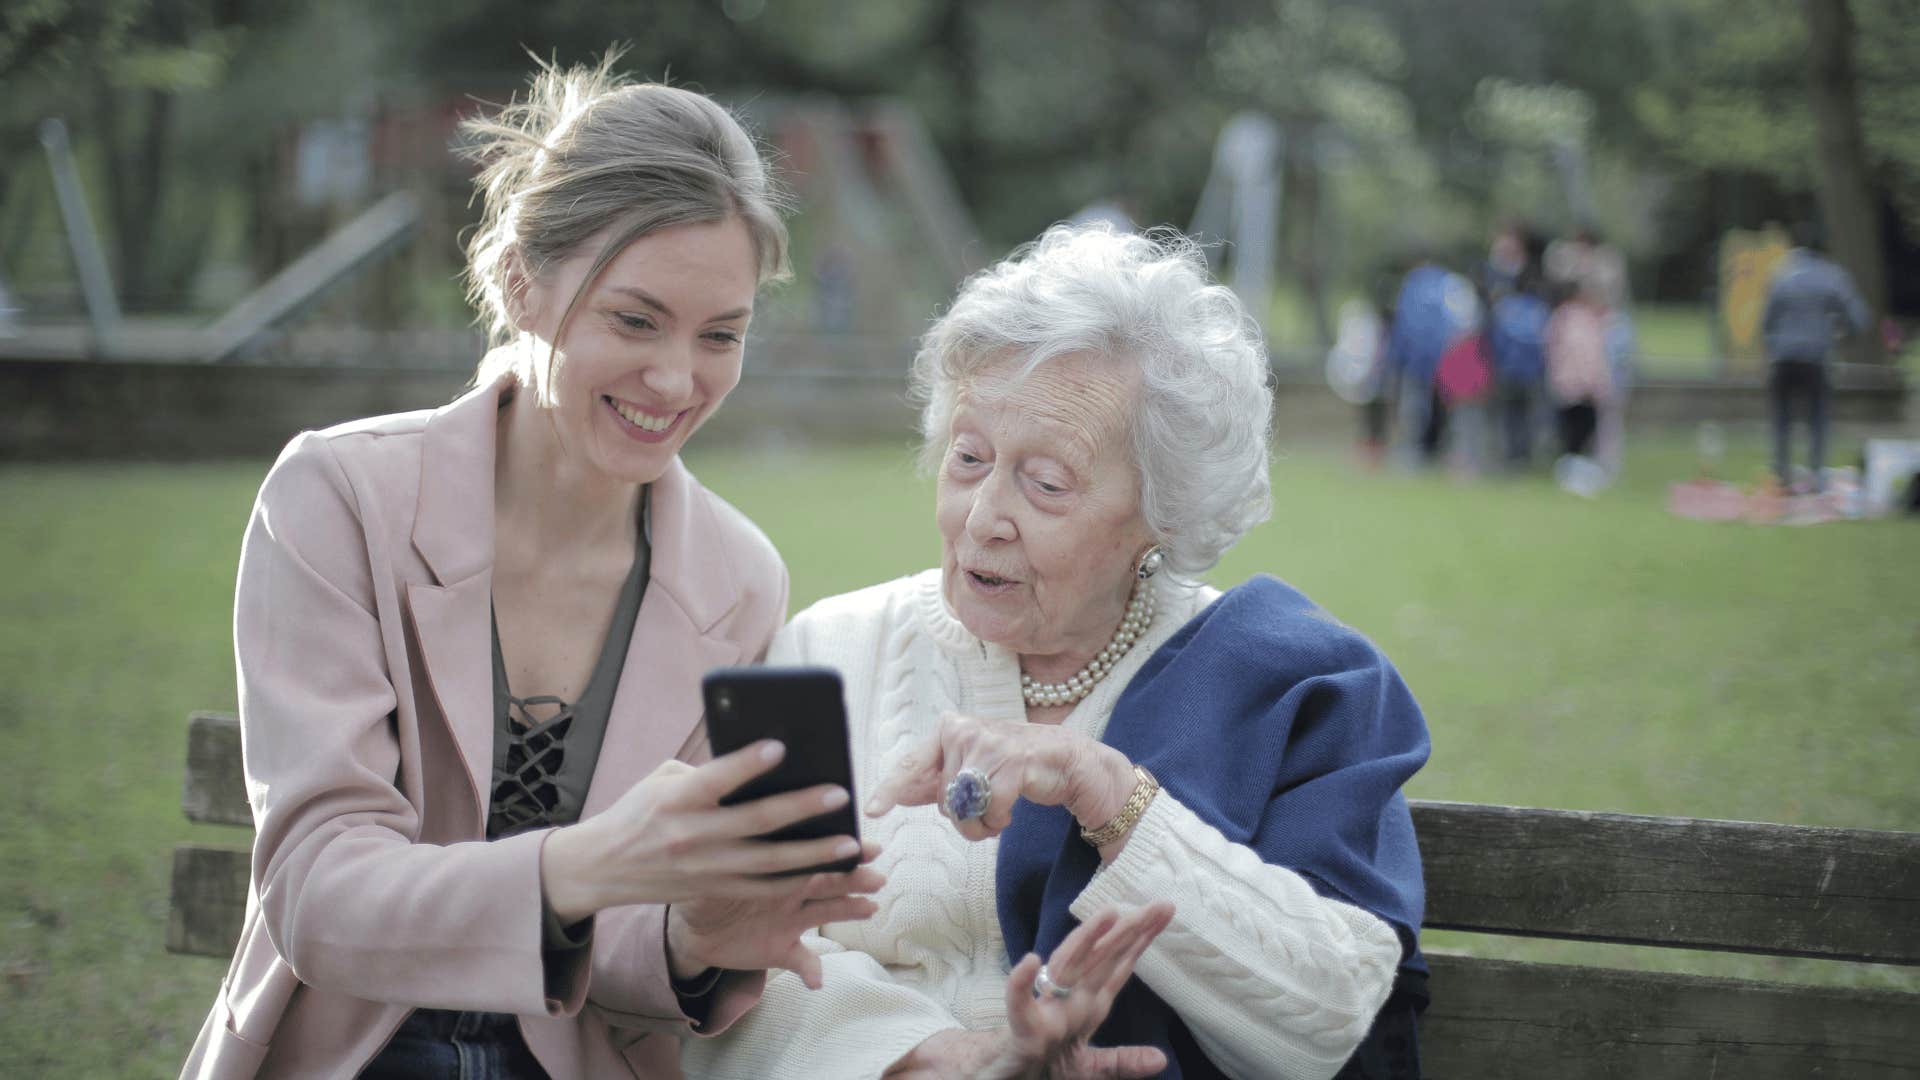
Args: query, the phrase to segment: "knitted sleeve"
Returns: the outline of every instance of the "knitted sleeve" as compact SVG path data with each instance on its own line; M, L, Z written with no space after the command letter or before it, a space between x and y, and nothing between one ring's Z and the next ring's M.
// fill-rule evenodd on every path
M721 1080L773 1080L786 1077L876 1078L930 1035L963 1025L933 1000L893 980L875 958L809 934L807 944L822 955L824 985L819 991L809 991L792 972L770 972L761 1001L721 1038L687 1040L682 1047L682 1069L688 1077Z
M1391 989L1402 946L1390 925L1359 907L1322 897L1297 872L1262 861L1252 849L1232 842L1163 789L1141 818L1120 855L1099 871L1070 907L1082 922L1104 907L1170 900L1177 909L1172 923L1139 959L1135 973L1179 1014L1214 1063L1234 1076L1333 1077L1360 1042Z
M966 1026L943 1004L894 978L874 954L810 932L802 940L822 958L823 987L810 992L792 972L770 971L758 1005L717 1038L685 1040L681 1064L687 1077L723 1080L782 1080L789 1077L857 1078L881 1076L887 1068L935 1032ZM912 711L900 692L888 695L872 709L862 707L867 695L888 660L897 662L912 629L893 598L902 593L898 582L817 603L776 635L765 661L770 664L828 664L840 670L848 690L858 793L870 791L875 773L867 747L874 711L889 717ZM909 848L923 860L944 855L897 837L898 814L882 822L862 818L863 834L889 849L882 866L894 868ZM855 934L864 924L838 924L829 930L836 936ZM897 888L878 897L889 910L898 900ZM965 846L955 837L950 845L958 851ZM868 922L886 924L884 915Z

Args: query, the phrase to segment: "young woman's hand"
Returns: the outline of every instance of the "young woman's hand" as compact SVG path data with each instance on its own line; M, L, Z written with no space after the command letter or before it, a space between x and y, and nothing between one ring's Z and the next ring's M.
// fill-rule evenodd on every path
M1114 1048L1081 1047L1071 1058L1048 1069L1038 1066L1025 1066L1010 1060L1006 1052L1007 1030L973 1031L955 1028L930 1036L883 1074L885 1080L972 1080L1046 1077L1050 1080L1141 1080L1159 1075L1166 1067L1165 1055L1155 1048L1138 1046Z
M770 902L791 899L799 886L795 880L767 875L836 861L861 853L861 846L852 835L774 843L754 838L845 806L850 796L843 787L827 784L726 807L719 800L779 762L786 750L778 741L764 740L696 767L667 760L601 814L555 831L542 848L541 883L548 904L564 925L611 906L717 899ZM870 889L878 875L865 868L852 874L828 875L829 881L815 884L811 903Z
M786 879L788 894L768 899L703 899L671 905L667 922L668 956L673 977L687 980L713 967L738 970L782 968L795 972L811 990L822 986L821 962L799 939L809 929L830 923L867 919L878 907L864 895L882 888L886 878L868 864L879 854L879 846L868 842L863 849L862 866L849 873L824 872Z

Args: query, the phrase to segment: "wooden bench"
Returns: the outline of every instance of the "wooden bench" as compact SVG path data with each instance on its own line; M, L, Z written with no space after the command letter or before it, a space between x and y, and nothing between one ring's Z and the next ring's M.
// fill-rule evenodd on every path
M1427 874L1427 928L1484 933L1920 966L1920 834L1417 801L1412 805ZM1493 960L1441 952L1430 956L1434 1002L1422 1021L1425 1075L1446 1078L1887 1077L1920 1077L1920 993L1819 987L1607 968ZM177 953L229 956L242 923L248 879L248 852L183 843L175 849L167 947ZM196 712L190 722L184 808L190 821L251 825L241 773L238 724L232 716Z

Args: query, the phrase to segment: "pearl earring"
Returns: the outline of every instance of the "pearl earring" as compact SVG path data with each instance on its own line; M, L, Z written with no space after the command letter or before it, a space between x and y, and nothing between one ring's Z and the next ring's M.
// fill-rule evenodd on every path
M1165 558L1164 549L1157 544L1152 546L1141 555L1136 564L1136 576L1138 580L1144 581L1152 577L1160 570Z

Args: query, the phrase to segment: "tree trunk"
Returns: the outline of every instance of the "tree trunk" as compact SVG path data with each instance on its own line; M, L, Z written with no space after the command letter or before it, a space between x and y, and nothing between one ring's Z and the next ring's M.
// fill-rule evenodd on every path
M1288 268L1299 286L1313 321L1316 344L1322 352L1333 344L1334 332L1326 288L1327 278L1322 182L1317 151L1317 129L1311 122L1288 123L1282 165L1285 190L1282 201Z
M980 74L975 38L966 0L949 0L940 18L941 54L944 58L948 84L953 106L950 160L954 177L965 202L972 206L978 202L983 151L980 129Z
M110 89L103 89L101 100L101 136L107 165L106 186L118 257L119 285L124 308L151 307L155 298L149 285L153 246L159 234L159 209L166 185L167 145L172 123L173 99L165 90L153 89L123 96ZM129 135L122 123L121 111L134 99L144 105L144 117L136 123L136 130Z
M1851 273L1872 311L1876 322L1887 313L1887 286L1879 220L1880 201L1869 171L1859 113L1853 62L1854 22L1846 0L1803 0L1809 34L1808 94L1816 132L1815 163L1818 203L1824 220L1829 248L1837 262ZM1855 355L1872 361L1884 358L1876 329L1856 340Z

